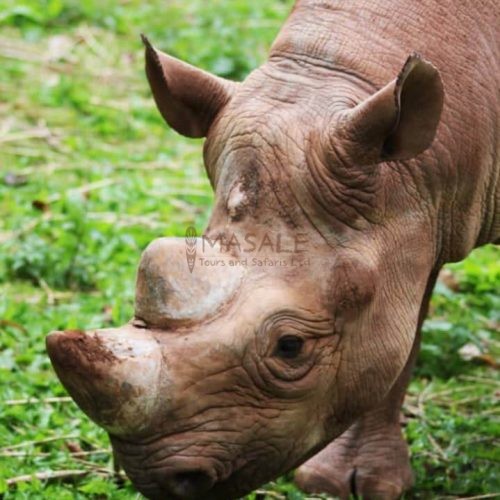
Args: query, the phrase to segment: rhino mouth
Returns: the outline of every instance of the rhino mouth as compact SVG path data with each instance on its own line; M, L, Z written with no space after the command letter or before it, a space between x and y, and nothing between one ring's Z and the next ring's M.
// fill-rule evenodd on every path
M136 489L148 498L155 500L228 500L240 498L283 471L283 463L278 457L266 458L261 454L250 459L245 453L245 458L222 457L207 451L211 447L219 452L222 447L221 443L209 445L199 442L192 446L177 443L179 436L169 436L168 441L173 441L174 444L165 443L165 439L157 439L153 442L145 443L130 442L122 438L109 435L117 461L124 470ZM266 471L265 477L261 474ZM267 467L262 467L263 462Z

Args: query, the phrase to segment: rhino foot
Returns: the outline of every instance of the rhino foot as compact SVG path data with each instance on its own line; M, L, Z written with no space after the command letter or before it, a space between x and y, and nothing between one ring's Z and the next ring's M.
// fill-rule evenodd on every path
M401 433L400 427L395 425L385 428L367 429L362 422L355 424L337 439L308 461L297 470L295 480L300 489L308 493L326 493L346 500L352 495L368 500L392 500L400 498L404 492L413 486L413 475L411 469L407 445Z

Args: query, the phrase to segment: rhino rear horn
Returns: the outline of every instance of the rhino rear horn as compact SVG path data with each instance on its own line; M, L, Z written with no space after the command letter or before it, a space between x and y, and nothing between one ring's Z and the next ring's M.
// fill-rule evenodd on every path
M347 113L340 127L336 131L334 140L341 140L344 152L357 164L371 164L383 161L411 159L426 150L433 142L441 116L444 98L443 86L439 72L432 64L422 59L420 55L414 53L407 60L397 78Z
M237 87L237 83L218 77L188 64L155 49L144 35L140 35L145 46L146 73L155 101L160 112L167 123L179 133L185 136L195 138L206 137L211 125L221 110L230 100Z

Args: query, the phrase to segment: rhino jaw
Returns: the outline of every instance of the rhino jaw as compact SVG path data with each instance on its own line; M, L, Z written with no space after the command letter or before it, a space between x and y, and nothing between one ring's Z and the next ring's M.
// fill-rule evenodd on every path
M118 329L101 330L92 332L73 331L55 332L48 335L46 342L48 353L57 375L71 396L82 410L99 425L109 432L116 435L139 435L151 427L150 418L157 414L156 408L162 362L161 351L153 337L147 330L141 330L129 325Z

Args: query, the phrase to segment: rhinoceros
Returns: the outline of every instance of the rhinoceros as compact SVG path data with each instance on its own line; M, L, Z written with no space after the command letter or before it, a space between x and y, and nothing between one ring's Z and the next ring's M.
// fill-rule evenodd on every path
M160 238L146 248L139 266L134 319L122 327L108 330L54 332L47 337L48 352L58 376L81 409L108 432L117 459L139 491L151 499L233 499L296 467L296 483L307 492L324 492L346 498L352 493L368 498L396 499L413 484L408 450L400 430L399 412L419 347L420 330L439 270L446 263L463 259L475 247L500 240L499 191L500 3L487 0L376 0L298 0L273 45L268 60L240 83L217 77L157 50L144 38L147 76L156 104L167 123L185 137L204 138L204 163L216 196L212 216L202 237Z

